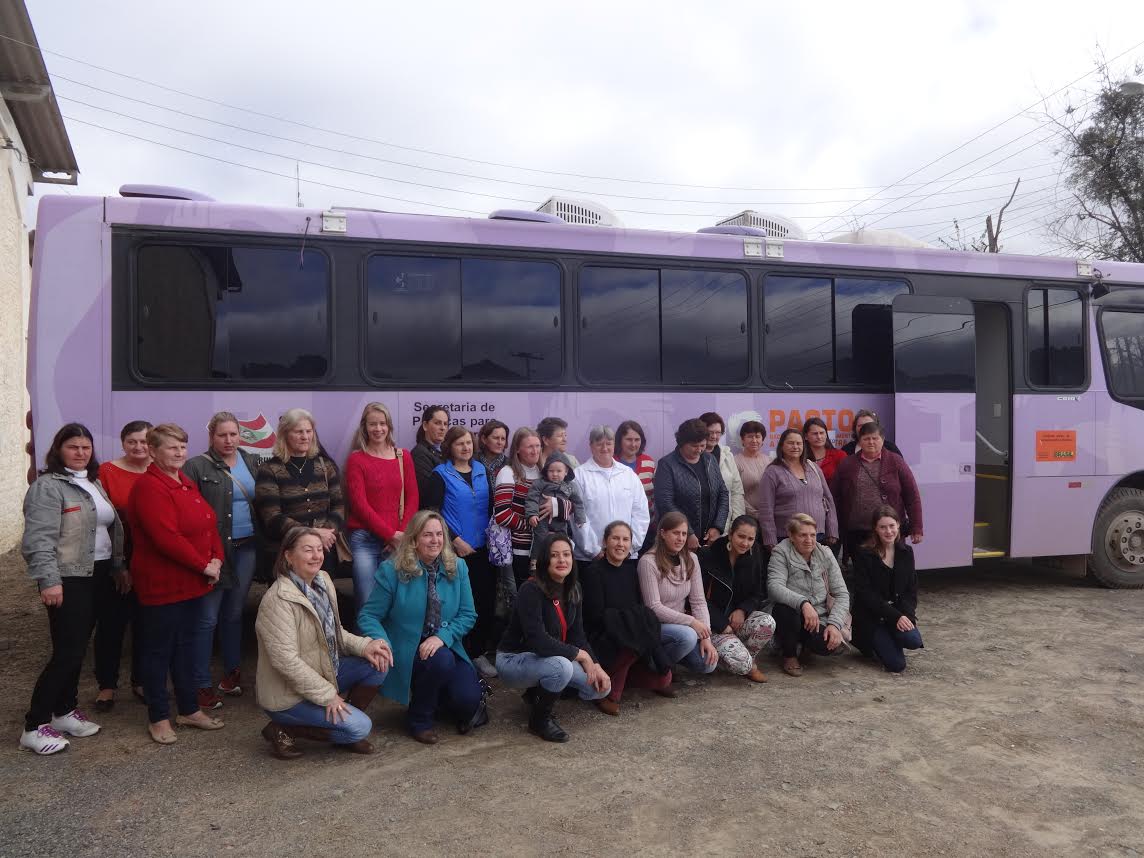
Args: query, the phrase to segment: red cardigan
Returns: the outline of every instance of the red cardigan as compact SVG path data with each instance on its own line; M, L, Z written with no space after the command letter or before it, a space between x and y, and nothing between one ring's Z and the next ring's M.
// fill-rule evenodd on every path
M159 606L187 600L207 594L212 585L202 572L211 560L225 558L214 513L192 480L180 472L178 483L152 463L131 492L128 515L132 527L133 547L131 570L134 588L140 603L146 606Z
M832 480L839 462L846 458L846 453L840 449L836 448L827 448L824 453L824 458L816 462L828 481Z
M919 490L915 479L908 465L902 457L884 448L881 454L882 464L880 479L880 487L886 503L894 508L908 525L910 535L923 535L922 503ZM837 465L830 487L838 509L839 527L844 530L848 528L852 503L857 494L857 480L862 476L860 451L843 459Z
M345 472L345 481L349 502L348 529L365 529L387 543L397 531L406 531L419 506L419 492L412 457L407 449L401 451L400 460L404 476L404 517L398 520L401 479L397 459L381 459L358 449L348 456Z

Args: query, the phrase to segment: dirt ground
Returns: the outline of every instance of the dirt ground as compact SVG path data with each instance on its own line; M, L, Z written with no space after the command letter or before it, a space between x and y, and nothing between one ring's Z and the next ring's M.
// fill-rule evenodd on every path
M451 733L436 747L422 747L403 735L400 707L374 703L376 755L359 758L308 743L304 759L289 763L270 758L258 732L264 722L251 694L225 702L226 729L212 734L182 731L177 746L159 748L145 735L145 710L127 694L102 722L102 732L49 759L16 750L29 690L47 654L46 622L18 559L10 554L0 560L0 736L0 856L397 855L656 855L686 853L798 856L1144 855L1144 592L1101 590L1063 572L1015 564L923 574L919 623L928 648L910 657L907 674L894 678L857 656L815 660L800 680L784 676L773 663L765 686L727 677L683 678L681 697L669 701L632 691L619 718L609 718L584 703L563 702L557 716L574 737L566 746L547 745L524 732L524 708L515 693L497 688L491 725L465 738ZM93 699L95 683L85 670L80 700ZM254 676L253 647L248 646L247 676Z

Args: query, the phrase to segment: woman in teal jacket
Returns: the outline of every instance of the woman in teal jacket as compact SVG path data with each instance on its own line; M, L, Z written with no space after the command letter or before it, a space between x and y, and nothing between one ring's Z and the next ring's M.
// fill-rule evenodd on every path
M439 513L424 509L414 516L393 556L381 565L375 575L375 586L357 618L362 635L388 641L393 651L393 664L381 688L383 695L408 707L408 723L412 738L427 745L440 741L433 725L439 712L454 720L461 734L488 722L481 684L461 641L474 626L476 616L466 563L456 556L448 540L446 523Z

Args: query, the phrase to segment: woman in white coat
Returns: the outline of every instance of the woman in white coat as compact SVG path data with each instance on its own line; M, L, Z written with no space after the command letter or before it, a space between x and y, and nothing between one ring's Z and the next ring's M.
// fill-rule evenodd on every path
M636 557L636 548L642 544L650 522L650 512L644 487L634 470L614 459L615 433L609 426L597 426L590 429L589 440L592 457L576 469L576 478L586 516L586 523L578 528L575 552L579 559L589 561L603 556L604 533L607 526L614 521L622 521L632 529L632 558Z

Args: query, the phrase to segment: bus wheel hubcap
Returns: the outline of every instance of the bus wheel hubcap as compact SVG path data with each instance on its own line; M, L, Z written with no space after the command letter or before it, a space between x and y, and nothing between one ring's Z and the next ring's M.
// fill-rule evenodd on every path
M1112 560L1123 569L1130 571L1139 571L1144 564L1144 512L1135 511L1119 515L1110 525L1108 531L1108 543Z

